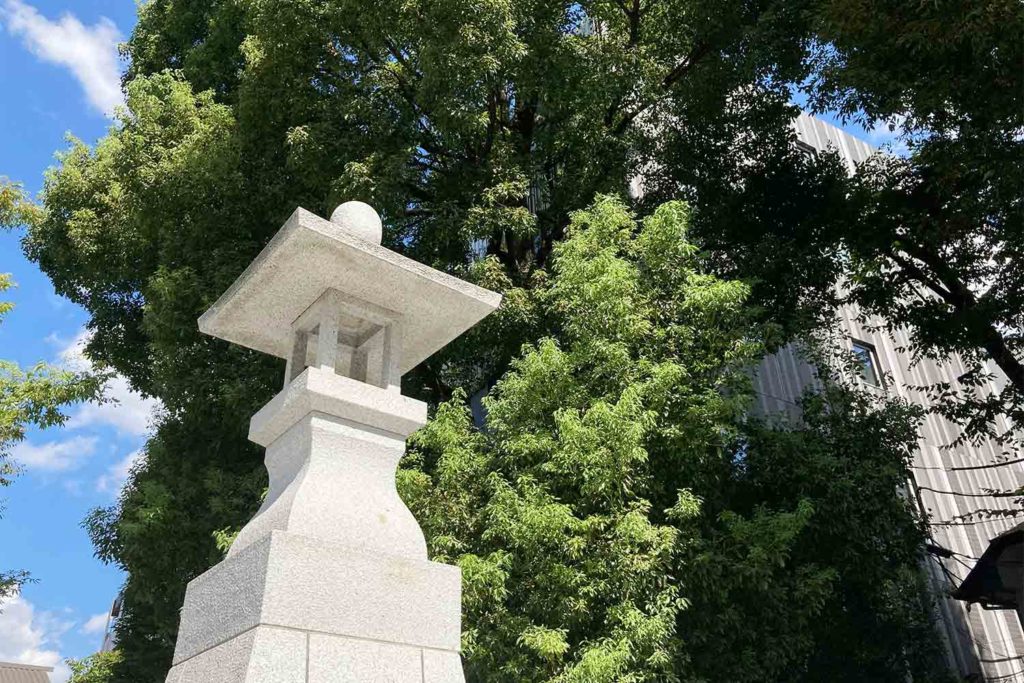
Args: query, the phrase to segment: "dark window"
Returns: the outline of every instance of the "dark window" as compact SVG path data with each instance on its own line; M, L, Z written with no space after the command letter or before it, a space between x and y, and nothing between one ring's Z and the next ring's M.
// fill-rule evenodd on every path
M858 362L860 375L864 382L873 386L882 387L882 380L876 350L873 346L865 342L854 340L852 344L853 348L853 352Z
M817 155L817 149L809 144L802 141L797 141L796 146L798 151L810 160L813 160Z

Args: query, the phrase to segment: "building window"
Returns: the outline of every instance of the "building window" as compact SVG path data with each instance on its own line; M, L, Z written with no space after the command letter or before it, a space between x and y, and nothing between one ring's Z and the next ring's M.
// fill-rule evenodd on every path
M818 152L816 148L805 142L797 140L796 144L797 150L809 160L812 161L817 157Z
M874 346L865 342L853 340L852 345L853 353L857 362L861 379L867 384L878 387L882 387L883 385L877 354Z

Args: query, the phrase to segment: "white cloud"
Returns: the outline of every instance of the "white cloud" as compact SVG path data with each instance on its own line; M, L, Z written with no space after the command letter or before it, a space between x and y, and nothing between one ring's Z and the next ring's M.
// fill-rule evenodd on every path
M142 436L147 435L154 411L159 408L160 402L151 398L145 398L132 390L127 379L119 375L116 375L107 382L105 393L110 402L85 404L72 411L66 426L70 429L79 429L104 425L111 426L123 435ZM59 363L65 367L77 370L89 370L93 367L84 354L84 348L88 340L88 332L82 329L71 342L65 344L59 355ZM60 341L55 335L50 335L46 340L51 342Z
M119 493L133 467L145 457L142 451L136 451L131 453L123 459L112 465L108 468L107 472L99 477L96 485L97 491L107 493Z
M132 390L127 380L120 376L114 376L106 385L105 395L111 402L84 404L71 413L66 426L70 429L78 429L100 425L110 425L122 434L140 436L148 434L153 412L160 402L150 398L145 398Z
M60 483L67 493L76 497L81 496L83 492L83 488L82 481L78 479L66 479Z
M56 472L65 471L77 468L87 459L95 453L98 440L96 436L75 436L62 441L54 441L37 445L29 442L22 442L13 447L11 453L14 461L32 470L38 470Z
M106 402L98 404L89 403L72 408L65 426L65 430L79 430L67 438L43 443L26 441L15 445L11 452L13 460L30 470L40 472L69 472L78 468L99 451L101 446L111 437L110 433L101 431L103 427L111 428L120 436L130 437L136 442L147 434L155 411L160 407L160 401L145 398L133 391L125 377L114 375L105 385ZM54 333L45 338L45 342L61 348L54 363L69 369L80 371L92 370L92 365L83 353L89 335L83 329L71 340L63 339ZM95 490L102 493L119 493L133 466L144 458L142 451L138 450L111 464L95 480ZM78 478L62 480L65 491L72 495L81 495L83 481ZM105 454L112 452L104 447Z
M57 20L47 19L34 7L21 0L0 0L0 19L6 23L8 32L21 37L26 47L41 60L68 68L83 88L90 103L105 114L111 115L115 107L123 102L120 84L121 72L117 47L122 37L116 25L105 16L92 26L86 26L72 14L66 12Z
M108 613L101 613L92 616L85 622L81 628L81 632L86 635L97 635L106 633L108 618Z
M75 625L53 613L37 611L33 605L22 597L17 596L4 601L0 607L0 661L12 662L33 665L54 667L55 671L51 675L51 683L65 683L71 675L67 668L60 653L60 637Z
M145 434L151 416L159 402L144 399L132 391L124 377L114 377L107 387L107 395L119 401L97 407L81 406L72 410L68 427L73 428L92 427L89 431L73 432L64 439L47 443L20 442L12 450L14 459L30 469L55 472L70 472L92 456L115 453L109 443L113 429L136 437ZM0 660L52 667L51 683L66 683L71 673L63 662L67 652L62 649L61 639L71 628L83 636L100 638L106 626L107 614L98 614L77 623L68 619L67 615L39 610L23 597L15 597L0 603ZM83 351L89 336L82 330L70 341L51 334L45 341L60 350L55 362L71 369L88 370L92 367ZM143 458L142 451L135 451L111 464L94 481L99 492L119 492L131 468ZM72 478L62 477L66 491L77 492L85 476L87 482L97 475L95 470L87 471Z

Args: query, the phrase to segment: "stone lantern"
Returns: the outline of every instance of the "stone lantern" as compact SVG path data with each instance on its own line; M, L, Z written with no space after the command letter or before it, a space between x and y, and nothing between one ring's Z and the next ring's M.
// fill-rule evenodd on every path
M426 404L400 395L401 376L474 325L500 305L501 296L422 265L380 246L381 220L369 205L351 201L339 207L329 221L298 208L258 257L198 322L202 332L287 360L283 390L251 419L250 439L265 447L270 484L265 503L239 534L225 560L188 584L169 683L447 683L464 681L460 657L461 575L456 567L429 562L421 528L397 494L394 475L408 436L426 422Z

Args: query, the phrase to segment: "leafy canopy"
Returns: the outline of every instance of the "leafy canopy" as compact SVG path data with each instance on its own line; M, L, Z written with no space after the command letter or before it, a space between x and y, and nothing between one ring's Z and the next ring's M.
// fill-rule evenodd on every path
M71 670L71 676L68 683L106 683L110 680L115 668L121 661L121 656L118 650L107 652L100 652L78 660L70 659L66 661Z
M249 416L280 386L278 363L199 335L194 320L226 289L298 204L325 215L342 199L362 199L382 210L388 230L385 243L426 263L461 273L475 248L493 257L471 275L486 285L507 291L501 312L405 378L408 393L443 404L461 388L471 394L506 371L522 344L550 336L555 367L575 368L564 335L592 332L568 296L546 286L553 253L571 221L599 193L625 194L638 170L646 176L638 209L649 215L667 199L688 198L692 231L708 254L708 269L732 276L709 289L717 307L740 291L789 333L827 312L843 246L821 237L847 197L842 170L826 161L802 162L792 144L788 82L803 82L816 7L810 0L460 1L352 3L351 0L150 0L127 46L126 111L94 149L75 141L47 178L43 216L34 222L25 249L50 276L58 290L90 311L90 353L168 407L117 506L95 512L87 523L99 556L127 570L123 616L116 625L124 661L114 667L114 680L134 683L162 681L170 660L185 583L220 559L224 530L238 527L254 511L265 483L261 452L245 439ZM645 531L650 567L670 566L662 516L679 501L671 447L643 448L654 467L647 479L615 468L640 467L638 444L657 431L645 396L624 396L609 389L600 395L602 409L584 421L585 404L559 417L558 427L580 436L575 451L560 450L562 462L529 466L559 472L576 456L587 463L587 486L618 499L616 510L595 507L595 529L617 529L623 505L650 501L650 535ZM739 409L741 388L713 397L711 385L685 383L693 372L702 382L718 367L695 351L693 367L639 356L641 331L655 344L673 310L641 287L633 303L654 306L618 322L610 301L601 319L621 336L592 346L605 372L657 394L659 381L694 387L697 393L666 400L679 409L693 401L694 421L662 438L685 445L685 435L716 457L703 453L692 462L723 463L717 411ZM667 588L627 574L606 579L638 590L634 603L654 630L640 628L634 611L615 611L622 637L651 660L640 671L671 671L663 656L676 603ZM606 650L581 628L514 633L538 653L509 662L538 661L553 671L592 642L587 667L634 660L608 640ZM765 520L767 538L803 538L794 529L815 516L792 498ZM718 312L664 342L686 350L687 335L714 335ZM730 504L713 505L716 486L703 486L703 520L715 525ZM773 335L754 333L729 350L739 357L770 340ZM892 478L856 483L891 502ZM493 649L505 653L505 613L495 615ZM599 449L607 432L622 463L611 468ZM828 454L828 424L806 432ZM508 443L539 460L528 437ZM772 661L795 661L810 641ZM725 475L714 467L700 475L720 484ZM508 486L516 497L553 495ZM641 423L622 432L617 428L638 414ZM530 418L549 429L554 415ZM659 497L633 488L644 481ZM763 573L782 571L763 559ZM779 616L793 607L779 598ZM732 371L718 381L741 381Z
M464 648L468 677L476 681L789 681L938 680L942 674L918 565L922 531L908 502L897 494L915 443L917 411L895 401L881 405L839 384L806 399L803 425L751 418L750 367L759 360L776 330L757 322L748 286L708 275L686 233L691 211L682 203L665 204L638 225L620 201L607 197L573 216L565 241L554 247L551 278L527 293L553 316L540 341L526 346L483 403L487 426L478 431L462 394L441 405L427 427L414 436L399 479L400 491L424 526L434 558L461 566L464 584Z
M326 215L343 199L369 200L387 219L386 244L434 266L461 272L473 242L495 257L481 279L516 287L501 314L405 378L406 391L434 403L448 399L459 386L472 391L497 377L550 314L527 291L546 278L543 267L574 210L584 208L597 191L624 192L634 172L659 157L663 192L692 194L701 224L717 214L716 206L750 206L741 222L768 220L804 226L814 207L781 199L762 212L762 197L781 198L775 190L746 195L768 167L792 167L786 81L800 76L802 20L798 4L776 0L683 0L636 6L614 2L394 2L218 0L152 0L140 6L138 23L127 46L126 110L94 148L74 140L47 178L41 220L35 221L24 246L61 292L90 312L90 357L126 376L137 390L159 398L167 410L117 506L91 514L87 524L99 556L127 570L124 610L116 628L125 660L115 668L119 681L161 682L171 657L184 585L220 558L215 533L238 526L255 511L266 477L259 449L246 441L248 419L280 386L281 368L273 361L199 335L194 320L230 285L297 205ZM784 310L794 310L791 288L758 294ZM809 198L828 187L796 168Z

